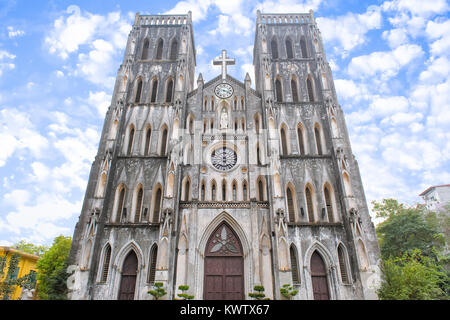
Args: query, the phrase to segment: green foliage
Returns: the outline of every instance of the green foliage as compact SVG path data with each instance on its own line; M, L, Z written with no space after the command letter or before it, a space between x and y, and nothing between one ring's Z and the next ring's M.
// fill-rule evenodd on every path
M6 276L0 283L0 297L4 300L10 300L11 295L14 291L17 284L17 279L15 276L18 265L20 259L20 255L14 252L10 257L8 268ZM2 277L5 273L4 269L6 265L7 254L5 254L2 261Z
M426 212L424 206L408 207L393 199L385 199L380 203L373 201L373 209L376 213L376 217L383 217L387 219L377 225L377 233L379 238L381 255L384 260L390 257L400 257L407 252L416 249L420 249L422 253L427 256L435 256L433 248L439 248L443 246L442 236L438 231L435 217L431 214Z
M184 293L178 294L178 297L182 298L182 300L189 300L194 299L194 295L189 295L185 292L188 290L189 290L189 286L185 285L181 285L177 288L183 292Z
M65 237L61 235L61 236L55 238L52 245L42 256L37 262L39 287L38 294L40 299L45 300L63 300L67 299L67 284L66 284L68 275L66 271L67 267L66 261L70 250L72 240L71 237Z
M286 298L290 300L296 295L298 294L298 290L295 290L294 287L289 284L284 284L280 290L281 294Z
M153 296L155 300L157 300L167 294L167 293L163 287L164 284L160 282L157 282L153 284L154 290L150 290L147 292Z
M448 295L442 289L442 282L448 283L448 277L438 265L430 258L421 254L420 250L416 249L406 253L401 257L392 257L384 261L383 266L383 280L381 286L378 291L379 298L383 300L425 300L448 299Z
M13 245L13 248L27 253L36 255L40 256L42 255L49 249L48 246L39 245L35 245L31 243L29 243L23 240L20 241Z
M258 300L270 300L270 299L265 297L264 290L264 286L260 286L258 285L254 286L254 291L257 291L249 294L250 297L255 299Z

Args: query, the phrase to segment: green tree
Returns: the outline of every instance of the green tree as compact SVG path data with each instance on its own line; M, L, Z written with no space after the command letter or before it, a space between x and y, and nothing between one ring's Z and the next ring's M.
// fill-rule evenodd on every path
M31 243L26 242L25 240L21 240L13 245L13 248L28 253L40 256L42 255L49 249L48 246L39 245L35 245Z
M294 289L294 287L289 284L284 284L280 289L280 293L286 298L290 300L296 295L297 295L299 291Z
M250 297L255 299L258 300L269 300L269 298L266 298L264 293L265 289L264 286L263 286L258 285L254 286L254 291L257 291L249 294Z
M409 207L400 203L394 199L384 199L381 203L373 201L373 210L378 218L386 218L383 222L379 223L377 227L377 232L379 239L381 255L384 260L390 257L402 257L404 253L416 249L420 249L423 255L435 257L435 249L441 248L443 244L443 236L438 230L431 214L426 210L424 206Z
M383 262L383 269L382 282L378 292L379 298L383 300L425 300L448 299L448 295L443 291L441 283L446 276L442 269L430 258L421 254L420 250L417 249L406 252L402 257L390 257Z
M71 237L66 237L61 235L61 236L55 238L52 245L42 256L37 262L39 287L38 292L39 298L43 300L63 300L67 299L67 280L68 274L66 273L67 265L66 261L70 250L72 240Z
M177 288L183 292L180 294L178 294L178 297L182 298L184 300L189 300L194 299L194 295L190 295L186 293L189 288L189 286L185 285L181 285Z
M152 290L150 290L147 292L153 296L155 300L157 300L167 294L167 293L163 287L164 284L161 282L155 282L153 285L154 289Z

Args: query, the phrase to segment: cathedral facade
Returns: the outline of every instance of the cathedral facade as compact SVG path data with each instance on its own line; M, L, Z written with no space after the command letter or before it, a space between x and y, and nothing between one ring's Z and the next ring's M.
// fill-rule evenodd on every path
M326 60L320 33L312 11L304 14L264 14L258 11L257 16L253 60L255 71L255 90L247 73L243 82L227 74L227 67L236 63L224 49L213 64L222 66L221 74L205 83L201 73L195 81L196 53L191 15L137 15L128 39L124 60L119 69L111 104L106 115L97 156L92 166L81 214L75 229L69 260L70 269L69 298L74 299L153 299L148 292L156 282L162 282L167 293L162 299L176 299L181 284L189 286L188 293L199 299L248 299L255 285L263 285L266 298L283 299L279 289L286 284L293 285L299 292L293 299L377 299L376 290L379 279L379 251L375 229L369 214L357 162L353 156L342 110L337 101L331 70Z

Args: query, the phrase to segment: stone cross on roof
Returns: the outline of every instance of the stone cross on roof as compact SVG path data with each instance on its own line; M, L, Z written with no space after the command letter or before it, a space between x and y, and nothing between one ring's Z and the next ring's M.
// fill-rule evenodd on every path
M227 65L235 65L235 59L228 58L226 52L226 50L222 50L222 56L213 60L213 65L221 65L222 67L222 81L225 81L227 72Z

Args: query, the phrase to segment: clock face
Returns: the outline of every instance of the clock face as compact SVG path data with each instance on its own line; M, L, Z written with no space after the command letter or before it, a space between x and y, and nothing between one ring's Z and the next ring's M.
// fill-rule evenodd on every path
M224 99L228 98L233 94L233 90L232 86L227 83L222 83L218 85L217 85L215 89L215 93L217 97Z
M237 156L236 152L228 148L224 147L216 149L215 149L211 155L211 162L214 167L219 170L224 171L232 169L236 164L237 160Z

